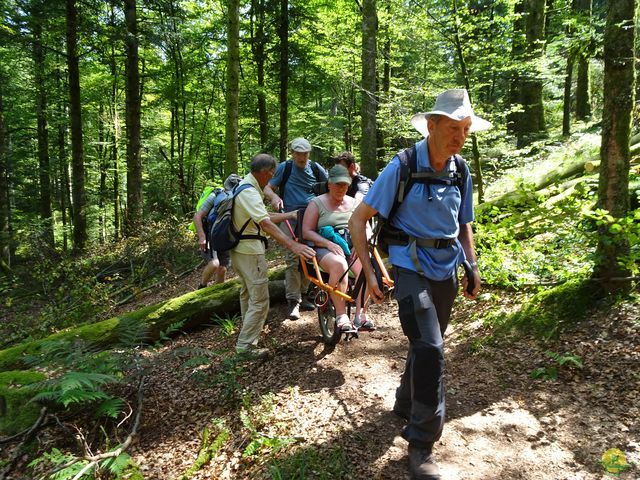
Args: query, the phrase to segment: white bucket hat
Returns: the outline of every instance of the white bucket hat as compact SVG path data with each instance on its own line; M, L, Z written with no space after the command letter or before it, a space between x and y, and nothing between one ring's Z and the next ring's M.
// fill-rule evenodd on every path
M450 89L439 94L436 100L433 110L429 112L423 112L415 114L411 119L411 123L415 129L425 137L428 136L427 120L430 115L443 115L458 121L471 116L472 121L470 129L470 132L477 132L487 130L493 125L488 121L476 116L473 111L467 90L465 89Z

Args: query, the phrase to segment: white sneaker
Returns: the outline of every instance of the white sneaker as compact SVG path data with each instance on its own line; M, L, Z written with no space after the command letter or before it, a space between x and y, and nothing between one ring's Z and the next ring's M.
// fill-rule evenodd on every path
M337 329L341 331L347 331L352 329L352 326L348 316L346 314L342 314L337 317L336 322Z
M369 319L366 313L362 313L359 315L355 315L354 319L354 323L355 327L360 329L367 330L375 330L375 325L373 321Z

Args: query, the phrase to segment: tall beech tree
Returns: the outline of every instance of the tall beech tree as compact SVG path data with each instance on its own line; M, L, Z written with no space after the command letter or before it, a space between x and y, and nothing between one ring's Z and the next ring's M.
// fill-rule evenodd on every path
M33 37L32 50L34 69L34 78L36 99L35 103L36 107L37 139L40 200L40 215L42 230L41 234L44 241L50 248L54 248L54 237L51 189L51 180L49 146L49 134L47 116L47 87L45 83L46 71L43 41L43 24L45 20L44 3L40 0L34 0L31 6L30 24Z
M79 253L84 251L88 237L87 233L86 196L82 120L81 113L81 102L79 60L77 49L78 12L75 0L66 0L66 29L67 51L67 62L69 85L69 107L71 138L72 162L72 172L73 226L74 252Z
M377 103L376 80L377 36L377 21L376 0L363 0L362 7L362 52L361 56L362 64L362 110L361 161L363 174L371 178L377 177L376 159L377 155L377 140L376 123Z
M227 25L227 62L226 95L225 162L225 176L238 171L238 154L239 148L238 144L239 88L240 64L239 29L239 0L228 0Z
M124 0L124 9L126 28L125 46L126 56L126 131L127 145L126 149L127 155L127 204L126 231L128 235L135 234L143 219L142 172L142 164L140 156L141 143L140 139L141 113L140 82L139 71L136 0Z
M636 7L635 0L611 0L607 6L607 18L604 39L604 98L602 127L601 160L599 176L598 203L600 207L608 211L613 218L612 222L601 227L597 252L597 262L593 272L595 276L604 280L605 286L610 278L627 276L627 269L619 261L629 250L628 239L622 235L616 235L615 223L627 215L629 206L629 185L631 112L634 104L634 61L635 31L634 16Z
M279 157L280 161L286 160L288 153L288 110L289 60L289 5L288 0L280 0L278 37L279 37L279 101Z
M592 55L593 43L590 34L584 43L578 51L578 62L576 92L576 119L580 120L584 120L591 116L591 93L590 70L590 58ZM592 12L592 0L574 0L574 9L579 18L579 23L584 31L589 32Z
M10 272L11 263L10 234L10 223L8 173L8 139L4 111L4 94L3 90L6 78L4 74L2 66L0 66L0 269L7 274Z

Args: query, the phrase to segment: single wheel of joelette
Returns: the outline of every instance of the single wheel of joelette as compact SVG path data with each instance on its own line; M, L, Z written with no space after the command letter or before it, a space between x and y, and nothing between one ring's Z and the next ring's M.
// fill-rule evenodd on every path
M325 344L334 345L338 343L341 337L341 332L337 329L335 307L327 292L319 290L315 298L317 309L318 319L323 341Z

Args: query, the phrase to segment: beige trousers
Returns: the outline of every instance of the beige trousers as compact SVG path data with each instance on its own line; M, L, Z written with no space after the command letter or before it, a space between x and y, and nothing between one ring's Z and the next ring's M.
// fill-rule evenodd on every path
M238 274L241 282L240 301L242 320L242 327L237 340L236 349L242 351L251 345L256 346L269 311L268 268L264 254L257 255L237 253L234 249L231 253L231 259L234 269Z

